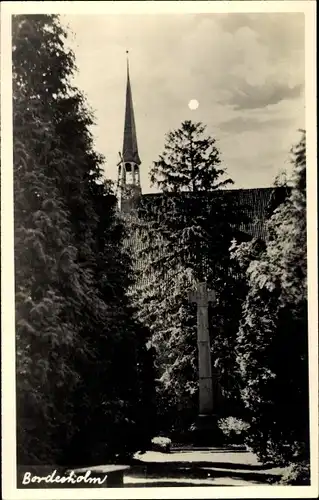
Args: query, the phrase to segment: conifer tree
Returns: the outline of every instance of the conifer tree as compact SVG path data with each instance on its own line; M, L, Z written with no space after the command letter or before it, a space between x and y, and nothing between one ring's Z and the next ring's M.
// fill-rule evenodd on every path
M65 47L67 33L56 16L32 16L14 16L13 21L13 94L16 308L18 462L23 464L38 463L85 464L113 460L117 456L141 447L141 430L147 436L145 421L139 421L140 408L148 397L145 392L145 368L148 358L146 348L147 330L133 320L133 311L125 292L133 278L130 259L123 247L124 227L116 215L115 200L110 186L101 176L102 157L95 153L89 127L92 123L92 116L82 95L70 82L75 69L74 54Z
M226 173L224 169L220 167L221 162L219 151L216 146L216 140L208 136L204 136L205 128L202 123L194 123L190 121L183 121L179 129L168 132L163 154L161 154L158 161L154 162L150 175L151 182L164 192L179 193L183 191L192 192L203 191L207 192L233 183L231 179L220 180Z
M234 246L232 255L240 264L245 272L248 285L248 292L243 307L243 316L240 323L236 350L238 358L239 371L242 381L242 397L248 412L247 416L251 425L249 434L252 447L262 460L283 463L309 460L308 361L306 226L306 141L304 132L300 141L293 151L294 175L292 181L291 195L274 211L268 226L270 238L265 248L254 252L253 243L246 243Z
M163 153L151 171L151 181L162 190L162 196L155 200L145 201L140 208L140 236L144 246L143 278L136 295L140 319L152 330L152 341L156 351L156 363L159 379L158 398L163 400L163 408L171 410L173 417L181 415L182 421L174 423L176 427L185 428L185 422L192 419L197 408L198 376L196 314L187 299L188 291L199 281L207 281L208 285L217 291L218 300L211 312L212 359L218 370L224 392L232 396L233 407L238 394L234 370L233 347L242 297L237 293L238 282L233 271L236 266L230 260L228 251L233 238L243 237L234 229L245 219L241 209L231 196L227 196L219 189L233 183L221 166L220 156L215 139L205 136L205 128L201 123L183 122L179 129L168 134ZM232 306L232 318L226 311Z

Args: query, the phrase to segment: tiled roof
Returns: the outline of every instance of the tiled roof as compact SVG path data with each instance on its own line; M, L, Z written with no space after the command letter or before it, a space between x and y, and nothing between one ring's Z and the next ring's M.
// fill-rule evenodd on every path
M231 204L241 210L247 218L246 223L240 223L237 229L241 232L245 233L251 237L266 240L267 238L266 221L269 217L271 213L283 200L287 192L284 188L278 187L269 187L267 188L237 189L219 190L210 192L198 193L198 195L207 199L207 203L214 198L219 197L223 203ZM155 194L148 194L142 195L142 203L160 204L163 196L160 192Z
M289 192L287 188L272 188L234 189L200 193L200 197L205 199L213 206L212 200L216 203L216 198L220 198L220 204L232 206L235 210L237 206L246 220L238 225L234 224L234 236L239 241L254 238L267 241L267 220L278 205L283 202ZM138 275L137 283L133 288L150 282L150 278L143 275L145 266L148 259L147 256L142 257L138 254L144 248L144 243L134 230L125 242L125 246L130 249L134 264L134 268ZM161 205L165 199L162 193L142 195L139 206L147 206L151 205L153 209ZM124 217L134 217L134 212L126 213ZM187 200L187 193L183 193L183 195ZM242 214L238 219L243 220Z

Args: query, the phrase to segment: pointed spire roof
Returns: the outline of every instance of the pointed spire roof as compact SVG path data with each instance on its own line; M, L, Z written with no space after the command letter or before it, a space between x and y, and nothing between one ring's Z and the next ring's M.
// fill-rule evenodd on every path
M127 58L127 77L126 98L125 117L124 130L123 149L122 154L124 162L134 162L138 165L142 164L141 163L138 152L137 140L135 122L133 104L132 95L129 72L129 62Z

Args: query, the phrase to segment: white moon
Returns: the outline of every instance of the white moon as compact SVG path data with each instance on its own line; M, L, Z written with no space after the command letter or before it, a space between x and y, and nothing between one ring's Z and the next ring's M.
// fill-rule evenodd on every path
M195 99L193 99L189 101L188 105L189 109L194 110L198 108L199 104L199 102Z

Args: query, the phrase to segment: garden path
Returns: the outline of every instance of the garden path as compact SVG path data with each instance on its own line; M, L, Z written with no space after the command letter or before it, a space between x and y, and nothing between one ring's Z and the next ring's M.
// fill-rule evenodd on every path
M284 468L266 466L259 463L256 456L251 452L238 448L213 448L175 448L169 453L150 451L142 454L137 453L131 468L124 476L124 487L192 486L252 486L272 484L279 481L283 472Z

